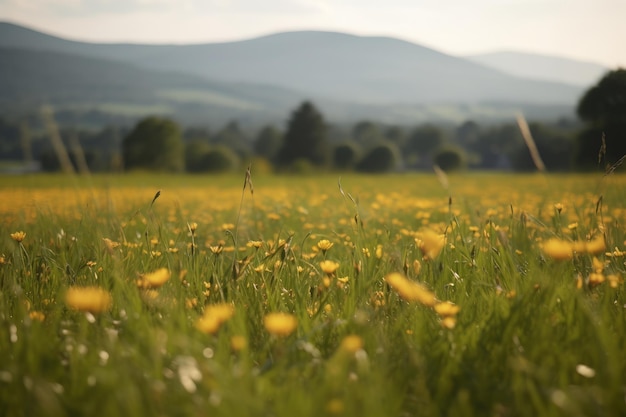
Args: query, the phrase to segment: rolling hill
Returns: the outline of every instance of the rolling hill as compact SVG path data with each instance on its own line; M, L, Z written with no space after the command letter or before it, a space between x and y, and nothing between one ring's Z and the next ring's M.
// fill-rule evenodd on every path
M282 119L300 100L313 99L334 120L347 119L352 120L373 116L391 123L408 123L427 120L461 121L466 118L491 119L510 117L518 109L525 109L547 118L570 114L583 89L579 86L514 76L470 60L445 54L413 43L387 37L360 37L342 33L310 31L281 33L235 42L182 45L95 44L62 39L6 22L0 22L0 86L5 100L55 100L69 106L72 101L82 103L136 103L159 106L177 115L195 114L198 119L208 112L231 118L242 117L257 119L282 114Z
M90 108L103 109L137 109L139 114L157 112L181 116L194 112L201 117L211 118L211 116L236 117L241 115L274 118L282 117L289 108L297 105L301 95L276 87L260 85L213 82L202 78L180 73L151 71L118 61L100 59L64 53L8 48L0 48L0 109L20 107L25 109L37 107L45 102L59 108L86 109Z

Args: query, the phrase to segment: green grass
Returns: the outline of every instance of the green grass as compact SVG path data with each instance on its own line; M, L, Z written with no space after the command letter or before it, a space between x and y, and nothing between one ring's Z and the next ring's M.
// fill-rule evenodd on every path
M470 174L448 177L450 188L445 190L432 175L400 175L384 177L344 176L338 188L338 176L330 174L312 178L258 176L253 176L254 194L242 189L243 177L165 176L157 175L73 177L43 176L0 178L0 211L6 220L0 230L0 416L126 415L133 416L309 416L332 415L359 416L626 416L626 302L623 282L591 284L594 256L603 263L602 277L625 275L624 256L577 254L571 260L555 261L541 250L546 239L583 240L603 236L609 253L625 247L626 197L623 177ZM460 307L454 328L447 328L432 307L403 300L383 278L398 271L429 289L440 301L451 301ZM71 309L64 300L68 289L94 285L110 292L112 304L105 312L92 314ZM224 303L234 305L234 314L213 334L205 334L195 327L206 306ZM435 259L424 259L416 239L425 228L446 233L446 244ZM299 326L288 336L270 335L262 321L269 312L294 314ZM165 267L172 276L162 287L147 291L136 285L141 275ZM319 265L324 258L340 263L336 274L326 277ZM362 340L362 349L346 350L340 343L351 334ZM334 244L325 254L312 248L323 238ZM23 230L27 237L19 244L9 235ZM249 240L263 241L261 249L245 246ZM192 235L188 228L193 221L199 225ZM103 238L120 244L111 249ZM151 204L157 189L161 195Z

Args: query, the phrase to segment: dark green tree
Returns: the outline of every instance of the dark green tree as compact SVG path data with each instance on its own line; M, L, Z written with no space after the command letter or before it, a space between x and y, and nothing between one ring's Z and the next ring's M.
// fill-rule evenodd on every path
M183 139L185 142L200 141L208 143L211 141L212 135L210 129L206 127L188 127L183 133Z
M273 126L269 125L262 128L258 134L254 144L254 151L255 155L262 157L273 163L275 161L283 143L283 136L281 132Z
M207 142L200 140L193 140L185 145L185 166L187 171L193 173L201 172L206 171L206 167L204 159L206 155L210 150L210 146Z
M466 165L467 158L464 150L455 146L445 146L434 152L433 162L443 170L449 172L463 169Z
M470 120L465 122L458 126L455 132L455 141L463 146L470 146L473 144L475 144L480 133L480 127L475 121Z
M308 160L312 164L316 166L323 166L327 165L329 157L329 149L327 135L327 127L322 115L311 102L306 101L292 112L287 128L283 145L278 154L278 163L283 166L288 166L298 159Z
M176 172L184 170L184 148L180 129L177 123L169 119L158 117L149 117L140 121L124 139L122 145L122 153L126 170L140 169Z
M407 139L407 135L405 131L402 127L398 126L389 126L384 133L384 137L393 143L398 147L403 148L405 144Z
M603 156L604 160L607 164L613 163L626 154L626 69L619 69L609 72L594 86L589 89L579 101L577 112L580 119L587 123L587 127L578 137L577 163L584 166L590 166L598 163L599 150L601 149L603 135L605 140L605 152Z
M247 140L238 123L238 122L233 120L229 122L213 136L211 140L212 144L219 145L223 145L228 146L234 149L235 148L245 147L248 145Z
M513 155L519 150L520 146L525 146L519 127L515 124L507 124L499 126L495 126L488 129L481 130L475 142L466 144L466 148L473 154L477 156L478 162L475 167L482 169L510 169L510 161Z
M409 159L409 164L418 167L425 168L429 168L432 162L432 154L444 141L444 133L439 127L429 124L425 124L414 129L409 136L404 149L405 150L405 154Z
M351 141L340 144L335 147L333 151L332 163L334 169L343 170L353 170L360 156L361 152L359 145Z
M366 121L361 121L355 124L352 130L352 136L355 141L363 146L372 145L382 140L383 136L377 124L370 121L364 120Z
M230 147L219 145L214 147L203 156L202 163L206 172L217 173L223 173L235 169L239 163L239 157Z
M399 153L397 147L393 144L388 142L384 142L375 146L370 150L366 154L359 162L356 167L358 171L369 173L383 173L392 171L398 168L399 162Z

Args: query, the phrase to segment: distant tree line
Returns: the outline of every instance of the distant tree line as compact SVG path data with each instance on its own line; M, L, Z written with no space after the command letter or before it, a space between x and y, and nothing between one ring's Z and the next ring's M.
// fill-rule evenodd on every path
M97 132L77 131L70 128L61 129L61 136L67 141L70 160L75 164L77 148L68 144L79 144L82 157L91 170L127 171L140 170L203 173L228 172L252 161L257 169L280 172L305 173L327 170L381 173L393 171L430 170L435 164L447 171L466 169L530 171L535 168L517 123L483 126L473 121L467 121L457 126L426 124L411 126L386 125L372 120L363 120L351 126L332 126L312 101L305 101L292 111L284 129L269 124L253 132L242 129L235 120L213 132L207 127L189 127L184 129L172 119L154 116L144 118L130 128L110 127ZM610 166L626 154L626 70L620 69L608 73L597 85L590 88L581 99L577 109L580 121L561 120L550 123L531 122L529 126L537 148L549 171L567 171ZM13 124L0 119L0 160L36 158L44 170L59 170L59 164L47 141L45 131L28 131L27 124Z

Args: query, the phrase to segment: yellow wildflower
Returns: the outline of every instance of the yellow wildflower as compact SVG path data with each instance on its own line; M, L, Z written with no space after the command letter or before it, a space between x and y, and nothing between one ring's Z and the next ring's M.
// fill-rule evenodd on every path
M542 247L542 250L544 254L556 260L567 260L573 258L573 249L571 244L567 241L559 239L553 238L545 242Z
M437 303L434 307L435 312L441 316L444 317L454 316L460 311L460 307L448 301L444 302Z
M414 260L413 265L413 270L416 275L419 275L421 271L421 263L418 261L420 260Z
M619 275L615 274L610 274L605 277L608 281L611 288L618 288L619 284L623 283L623 279Z
M605 252L606 248L606 244L603 236L599 236L594 239L590 241L586 242L585 251L587 253L594 255L600 254Z
M231 304L225 303L221 303L219 304L210 305L205 308L204 315L196 321L196 328L204 333L211 334L215 334L223 324L233 316L234 312L234 308Z
M39 311L33 311L29 312L29 314L30 319L33 320L43 322L45 319L45 315L43 312Z
M112 298L109 292L99 287L70 287L67 291L65 299L67 306L75 310L93 313L100 313L110 309L112 302Z
M105 245L105 247L109 253L112 253L113 250L119 247L119 242L112 241L112 240L108 238L104 238L102 239Z
M246 348L247 346L247 340L244 336L238 335L236 335L231 337L230 345L232 350L235 351L240 351Z
M208 247L213 254L219 255L223 251L224 247L221 245L214 246L210 245Z
M426 259L435 259L439 255L445 244L446 240L445 235L439 234L429 229L426 229L418 234L415 240L417 247L421 250L423 254Z
M597 273L602 273L604 269L604 262L600 260L597 257L593 257L592 262L593 270Z
M144 274L141 278L137 283L138 287L143 288L158 288L162 286L166 282L171 278L171 272L166 268L159 268L159 269L151 273Z
M248 247L252 247L256 249L260 248L261 247L263 243L262 241L257 241L251 240L247 242L246 246Z
M597 273L595 272L590 274L588 278L589 286L592 287L600 284L604 282L605 280L605 276L601 273Z
M330 249L335 244L326 239L322 239L317 243L317 247L324 253Z
M347 335L342 341L339 348L341 351L349 353L354 353L358 351L363 348L363 341L361 337L357 335Z
M390 273L385 277L385 281L404 299L409 302L416 301L426 306L433 307L437 302L435 295L424 286L416 282L411 281L399 273Z
M18 243L20 243L25 239L26 235L26 233L22 231L18 231L18 232L11 233L10 236L12 239Z
M278 313L271 313L267 314L264 318L264 325L266 329L270 334L278 336L286 336L292 333L297 327L297 321L296 317L290 314L277 312Z
M320 266L322 271L326 274L328 275L332 275L338 269L339 265L337 262L329 260L325 260L320 262Z
M456 325L456 317L452 316L447 316L449 317L444 317L441 322L441 325L445 328L449 329L453 329Z

